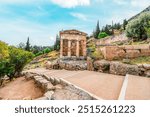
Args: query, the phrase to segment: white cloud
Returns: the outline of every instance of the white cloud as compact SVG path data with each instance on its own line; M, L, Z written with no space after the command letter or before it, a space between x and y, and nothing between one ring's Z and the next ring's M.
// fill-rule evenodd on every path
M87 16L81 13L77 13L73 12L74 13L70 13L73 17L78 18L78 19L86 21L87 20Z
M131 0L131 4L133 7L137 7L144 8L149 6L150 4L150 0Z
M77 6L86 6L90 5L90 0L51 0L51 2L64 8L73 8Z
M116 4L123 5L127 4L127 1L123 0L113 0Z
M2 28L0 29L1 35L0 40L7 42L7 43L15 45L21 43L19 42L23 42L25 43L27 39L28 35L30 37L30 41L32 45L49 45L49 46L54 44L55 36L56 35L52 35L53 33L55 34L57 33L53 30L54 29L49 27L55 27L53 26L49 26L51 25L45 26L31 22L23 20L8 21L4 20L0 20L0 26L4 28Z

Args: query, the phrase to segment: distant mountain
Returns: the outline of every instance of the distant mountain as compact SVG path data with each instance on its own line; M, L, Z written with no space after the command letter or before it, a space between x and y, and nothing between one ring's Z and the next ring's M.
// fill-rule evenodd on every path
M141 12L129 19L128 21L130 21L136 18L140 15L146 12L149 12L150 14L150 6L148 7Z

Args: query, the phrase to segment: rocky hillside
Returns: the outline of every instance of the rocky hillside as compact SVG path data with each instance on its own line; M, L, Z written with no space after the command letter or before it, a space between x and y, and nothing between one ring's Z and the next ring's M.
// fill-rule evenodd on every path
M141 12L129 19L128 21L130 21L136 18L140 15L146 12L149 12L150 14L150 6L149 6Z

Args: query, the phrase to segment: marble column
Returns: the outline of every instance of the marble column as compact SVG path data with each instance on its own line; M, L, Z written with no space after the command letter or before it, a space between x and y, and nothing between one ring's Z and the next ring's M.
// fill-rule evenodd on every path
M76 43L77 47L76 45L76 57L79 57L79 41L77 39Z
M84 41L83 44L83 55L85 58L87 53L86 52L86 41Z
M71 40L68 40L68 57L71 57Z
M60 58L64 57L63 56L63 39L61 39L60 44Z

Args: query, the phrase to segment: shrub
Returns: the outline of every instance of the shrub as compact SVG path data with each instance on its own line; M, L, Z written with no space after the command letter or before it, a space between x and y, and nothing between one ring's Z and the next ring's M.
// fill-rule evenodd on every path
M29 52L25 51L21 49L16 48L12 46L9 46L8 49L8 57L3 59L0 59L0 77L4 77L2 76L7 75L10 79L10 81L13 77L18 76L23 69L25 65L31 61L33 57L33 54Z
M43 50L44 54L47 53L48 53L52 50L49 48L47 48Z
M4 58L8 57L8 45L5 43L1 41L0 42L0 59L4 59Z
M91 58L95 59L93 60L98 60L103 59L103 53L102 55L101 51L96 50L91 54Z
M147 39L147 35L148 37L147 33L146 28L149 28L150 26L149 22L150 20L150 14L149 13L145 13L143 14L142 14L137 18L129 22L126 28L126 33L127 37L131 37L132 38L137 40L135 41L139 41L141 39L142 40Z
M99 33L98 37L99 39L107 37L109 35L105 32L100 32L102 33Z

